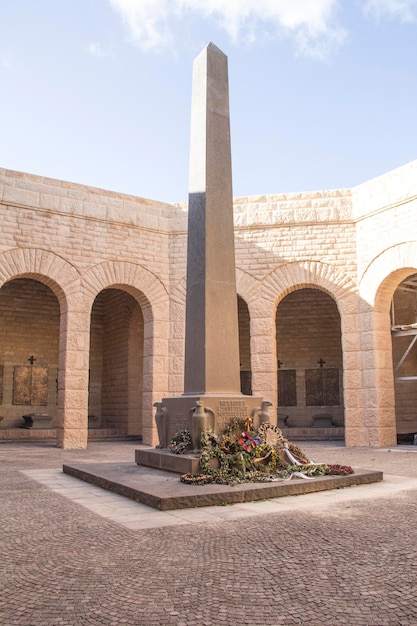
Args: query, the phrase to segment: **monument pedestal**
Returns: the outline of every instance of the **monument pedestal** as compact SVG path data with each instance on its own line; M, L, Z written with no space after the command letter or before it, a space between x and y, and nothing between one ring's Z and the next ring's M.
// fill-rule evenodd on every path
M201 394L185 395L163 399L161 405L163 412L163 448L135 450L135 462L140 465L181 473L188 473L195 474L199 473L199 454L176 455L171 453L168 448L171 440L178 432L185 430L193 433L193 417L197 408L200 404L206 416L206 424L203 430L212 430L217 434L224 432L228 425L236 419L245 421L252 417L254 429L258 428L261 422L261 416L262 398L240 394L227 395L217 394Z
M233 420L237 419L246 421L251 415L255 408L261 408L262 402L262 398L240 394L199 394L187 395L186 394L176 397L162 399L162 406L167 408L167 429L166 433L168 445L174 435L181 430L189 430L191 433L192 425L192 417L197 406L197 402L201 402L204 409L207 413L207 418L211 429L218 434L222 433ZM254 422L254 426L259 427L259 417L255 415ZM211 420L211 411L214 415Z
M135 449L135 461L137 465L148 467L180 474L190 474L195 475L200 473L200 469L199 456L195 454L186 454L180 455L174 454L168 449L146 449Z

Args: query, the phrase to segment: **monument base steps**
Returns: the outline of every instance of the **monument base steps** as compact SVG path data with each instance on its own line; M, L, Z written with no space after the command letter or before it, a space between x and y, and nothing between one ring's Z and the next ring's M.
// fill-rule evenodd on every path
M204 485L190 485L182 483L178 475L170 472L143 467L139 467L133 463L101 463L93 464L63 465L63 472L107 490L162 511L209 506L248 502L292 495L297 495L383 481L383 472L358 469L350 476L327 476L306 480L295 478L289 481L281 481L265 483L245 483L233 485L208 484Z

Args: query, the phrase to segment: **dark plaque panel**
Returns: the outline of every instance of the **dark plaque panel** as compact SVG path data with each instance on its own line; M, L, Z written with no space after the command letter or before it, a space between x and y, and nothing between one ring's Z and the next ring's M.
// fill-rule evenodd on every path
M31 405L31 367L27 366L14 366L13 385L13 405Z
M252 395L252 383L251 385L252 378L251 371L240 371L241 391L242 394L247 395Z
M335 368L328 368L326 369L310 369L305 371L306 397L306 406L335 406L340 404L339 383L339 371Z
M2 365L0 365L0 404L4 403L3 402L3 378L4 366Z
M25 366L15 366L13 380L13 405L25 405L46 406L48 402L48 368Z
M48 403L48 369L40 367L32 367L32 377L31 400L31 404L37 406L46 406Z
M335 368L323 370L324 377L323 378L323 397L324 401L323 404L327 406L333 406L340 405L339 378L339 370Z
M306 406L321 406L323 403L322 374L322 370L318 369L309 369L305 371L306 399Z
M291 369L283 370L281 368L278 372L278 406L297 406L296 374L296 369Z

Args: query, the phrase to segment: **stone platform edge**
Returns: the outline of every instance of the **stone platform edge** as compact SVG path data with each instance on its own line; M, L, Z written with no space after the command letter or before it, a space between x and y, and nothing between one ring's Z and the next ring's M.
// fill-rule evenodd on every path
M292 495L298 495L383 481L383 472L359 469L354 474L346 476L325 476L309 480L297 478L287 482L244 483L231 486L214 484L200 485L189 485L182 483L177 475L165 471L139 467L131 463L118 463L106 464L63 465L63 472L94 485L162 511L209 506L249 502Z
M21 443L25 442L42 443L53 443L57 441L57 428L54 427L46 429L38 428L28 428L19 427L15 428L0 428L0 444L7 443ZM111 428L88 428L88 439L91 441L131 440L141 442L141 436L137 435L128 435L125 429Z

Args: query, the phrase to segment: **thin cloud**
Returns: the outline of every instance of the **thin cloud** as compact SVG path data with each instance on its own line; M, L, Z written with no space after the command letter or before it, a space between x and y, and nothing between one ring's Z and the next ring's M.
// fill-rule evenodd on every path
M367 0L365 7L365 12L379 20L386 19L398 19L402 22L406 23L417 22L417 0Z
M4 55L0 57L0 68L6 71L13 72L14 68L12 63L7 55Z
M337 22L336 15L340 0L108 0L110 4L120 15L128 28L132 40L143 49L155 49L168 46L172 43L175 24L193 15L215 20L220 28L227 32L231 40L236 43L241 40L252 43L267 31L269 37L280 36L288 36L293 40L298 54L306 56L325 58L331 50L341 45L346 37L346 32Z
M132 41L144 49L156 49L168 46L172 40L172 35L168 26L168 19L176 13L177 0L109 0L110 4L122 18L129 31Z
M88 47L88 52L93 56L100 58L102 58L108 55L108 54L102 47L99 43L91 42Z

